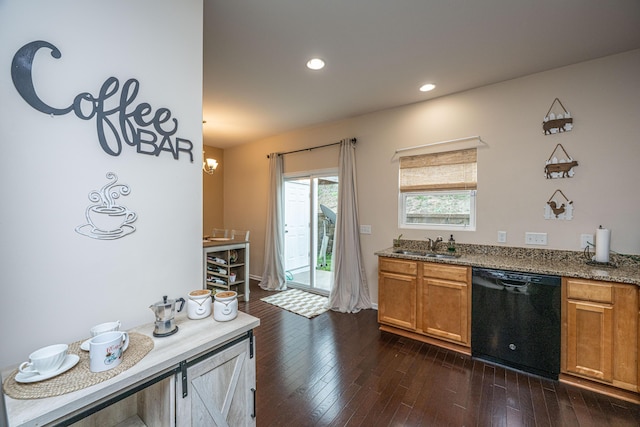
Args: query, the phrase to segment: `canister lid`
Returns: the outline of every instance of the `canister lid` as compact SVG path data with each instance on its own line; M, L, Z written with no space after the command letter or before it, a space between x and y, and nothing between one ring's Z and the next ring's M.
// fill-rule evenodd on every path
M215 299L219 301L226 301L237 297L237 292L233 291L223 291L221 292L217 292L214 296Z
M211 294L211 290L207 289L197 289L199 290L194 290L188 293L189 298L196 299L205 298L210 296Z

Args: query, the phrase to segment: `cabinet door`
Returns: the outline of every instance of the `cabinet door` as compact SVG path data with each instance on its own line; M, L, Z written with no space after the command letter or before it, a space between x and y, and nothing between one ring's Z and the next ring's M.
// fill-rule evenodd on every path
M423 287L422 304L423 310L422 323L423 331L430 335L469 346L469 291L466 283L448 281L429 278L423 278Z
M568 300L566 305L567 309L567 334L566 371L575 373L603 381L612 382L613 316L613 309L611 305L597 303Z
M176 396L176 426L208 426L212 427L233 426L255 426L254 402L255 380L255 359L250 357L250 340L246 339L192 366L187 369L187 396L183 397L181 373L178 377L178 392Z
M416 307L417 299L417 277L385 272L379 272L379 278L378 282L379 292L378 321L382 323L411 330L415 330L417 313Z

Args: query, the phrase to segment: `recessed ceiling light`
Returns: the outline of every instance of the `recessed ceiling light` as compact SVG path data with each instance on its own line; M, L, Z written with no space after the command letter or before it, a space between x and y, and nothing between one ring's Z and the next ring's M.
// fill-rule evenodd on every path
M309 69L314 70L319 70L325 67L325 63L322 59L318 58L312 58L306 64Z
M422 86L421 86L419 90L423 92L427 92L432 90L435 89L436 86L434 84L428 83L430 84L425 84Z

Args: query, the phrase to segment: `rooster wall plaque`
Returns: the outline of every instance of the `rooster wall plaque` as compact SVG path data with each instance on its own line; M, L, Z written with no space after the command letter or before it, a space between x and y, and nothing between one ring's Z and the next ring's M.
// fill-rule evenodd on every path
M566 197L560 189L556 190L548 201L545 206L545 214L544 212L545 219L571 220L573 215L573 202ZM559 192L564 199L565 200L559 200L555 198Z

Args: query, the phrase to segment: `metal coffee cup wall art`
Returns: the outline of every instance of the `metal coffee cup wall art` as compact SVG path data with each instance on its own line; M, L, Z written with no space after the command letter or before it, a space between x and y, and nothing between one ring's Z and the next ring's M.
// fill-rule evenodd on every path
M118 199L131 193L128 185L120 184L116 184L118 180L117 176L112 172L108 172L105 177L111 181L105 185L98 191L93 191L89 193L89 200L94 203L86 207L85 214L86 223L77 227L75 231L80 234L94 239L103 240L112 240L121 238L133 233L136 229L132 223L137 220L137 214L126 207L119 204Z

